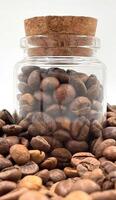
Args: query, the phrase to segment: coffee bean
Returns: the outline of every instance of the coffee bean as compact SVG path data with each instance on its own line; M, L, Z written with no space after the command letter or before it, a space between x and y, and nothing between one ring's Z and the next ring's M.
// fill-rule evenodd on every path
M51 104L53 105L48 106L45 112L51 116L54 117L56 117L65 113L66 109L66 107L62 105L55 104Z
M69 76L68 75L63 69L59 68L53 68L48 70L48 74L51 78L51 76L57 78L60 82L61 83L68 83L69 81Z
M23 74L26 74L28 77L30 73L35 70L39 70L39 67L35 66L23 66L21 70L22 70Z
M48 170L46 169L44 169L36 173L36 176L38 176L42 179L43 183L45 183L49 181L49 179L50 175Z
M32 92L30 88L27 83L23 82L20 82L18 85L19 92L20 91L23 95L24 93L28 93Z
M5 134L6 133L8 135L18 135L20 132L21 134L22 128L20 125L4 125L6 126L2 126L4 127L2 128Z
M73 100L76 95L75 89L69 84L61 84L57 90L55 91L54 96L55 101L59 103L60 104L65 104L69 103Z
M96 76L93 74L91 74L88 78L86 82L86 85L87 89L91 87L93 85L97 84L98 81Z
M64 130L60 129L54 132L54 137L61 142L65 142L71 139L70 134L70 133Z
M51 153L52 156L56 157L59 162L65 162L70 161L70 160L72 156L71 154L67 149L63 148L57 148L55 149L51 152Z
M20 139L16 136L8 136L4 139L6 139L9 145L10 148L12 146L19 143Z
M57 78L53 77L47 77L43 79L41 83L41 86L40 86L43 91L48 92L52 91L59 87L59 83L60 84Z
M36 163L37 164L41 163L45 158L45 153L43 151L35 150L31 150L29 151L30 155L30 159Z
M18 80L21 82L27 82L28 76L26 74L20 73L18 76Z
M60 196L64 197L71 192L71 190L73 186L73 181L70 179L66 179L68 180L64 180L58 183L55 189L56 194L60 195Z
M56 182L66 179L65 173L61 170L59 169L54 169L50 171L50 180L53 180L51 181Z
M44 107L42 109L44 109L53 102L53 101L50 95L45 93L41 91L36 91L34 94L34 96L37 101L37 106L35 106L36 108L41 110L41 106L42 107Z
M48 142L42 137L40 136L35 136L37 137L33 137L31 141L31 147L32 145L33 149L36 149L42 151L48 152L50 150L50 146Z
M79 96L86 96L87 90L87 89L83 81L79 79L81 78L77 77L79 76L77 75L78 76L74 75L72 77L71 75L70 81L70 85L71 83L74 87L76 91L78 97Z
M30 88L33 90L39 89L40 85L40 71L39 70L35 70L31 72L28 78L27 82Z
M56 125L55 120L48 115L44 113L37 112L33 115L32 120L32 122L35 127L37 132L39 133L37 134L44 135L48 133L53 132L56 130Z
M17 167L8 167L10 168L6 168L0 172L0 179L5 180L13 181L16 182L21 179L22 174L20 169Z
M12 162L6 158L2 157L0 157L0 170L4 169L8 167L12 166Z
M32 175L39 171L39 167L35 162L31 161L27 163L26 164L19 167L23 175Z
M0 196L1 196L15 189L16 187L16 183L15 183L11 181L1 181L0 184Z
M116 126L116 116L112 117L109 117L107 120L107 125L112 126Z
M82 97L78 97L74 99L70 105L70 111L77 115L78 116L83 116L81 115L85 116L90 112L90 108L91 104L90 100L86 97L80 96Z
M77 166L82 160L88 158L88 157L93 158L94 158L94 155L90 154L92 153L86 152L79 152L81 153L76 153L72 156L71 163L73 166Z
M108 159L114 161L116 160L116 146L110 146L106 148L105 148L103 152L103 156L104 156Z
M39 177L32 175L34 176L31 175L29 176L27 176L22 179L19 183L19 185L18 183L19 187L22 187L27 188L31 190L36 190L40 189L40 188L42 185L42 179Z
M26 93L22 95L21 96L19 100L20 101L20 105L25 105L26 104L30 106L34 106L35 102L35 100L33 96L29 93Z
M20 144L15 144L17 145L13 145L10 149L10 154L14 161L18 164L23 164L27 163L30 159L30 155L28 150L25 146Z
M0 154L4 154L3 155L8 153L9 151L9 144L6 138L0 138Z
M30 146L29 145L29 143L28 139L24 138L26 137L21 137L20 139L20 143L26 147Z
M76 191L72 192L66 196L65 200L77 200L77 196L78 198L78 200L92 200L90 196L86 193L81 191Z
M88 146L87 142L83 141L69 140L65 145L66 148L73 154L77 152L83 152L88 150Z
M104 139L111 139L109 138L114 139L116 140L116 127L105 127L107 128L103 129L103 135Z
M100 186L98 184L91 180L87 179L83 179L81 180L77 180L73 185L72 189L71 190L73 191L80 190L85 192L89 194L97 191L100 191Z
M26 119L22 119L24 120L21 120L19 124L22 128L24 131L28 129L29 123L30 122Z
M88 137L90 124L89 120L88 120L84 117L83 117L76 119L72 124L72 129L71 134L72 132L72 137L75 139L77 139L81 141L86 141Z
M70 178L75 177L79 176L78 175L78 173L76 169L74 168L69 167L65 167L64 170L65 175Z
M48 158L41 163L40 167L44 169L49 169L50 170L56 168L57 164L57 159L54 157L50 157Z
M7 123L5 124L14 124L15 123L14 119L10 113L6 110L2 110L0 113L0 119L1 119Z
M64 129L65 130L70 131L71 127L71 120L67 117L62 116L64 117L59 116L61 117L57 117L56 120L57 127L60 129Z
M56 149L54 148L59 148L63 147L63 145L60 141L56 139L52 136L43 136L44 139L50 144L51 148L51 150Z
M46 195L39 193L41 192L36 191L32 191L34 190L26 192L20 196L19 200L26 200L26 199L30 200L34 199L32 200L38 200L36 199L43 200L49 200L49 197L45 196Z

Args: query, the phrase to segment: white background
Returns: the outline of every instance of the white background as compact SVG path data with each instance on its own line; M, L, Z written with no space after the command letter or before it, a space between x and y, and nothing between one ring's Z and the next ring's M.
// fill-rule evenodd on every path
M19 47L19 42L20 38L24 36L24 30L23 21L25 18L29 18L34 16L45 15L80 15L97 17L98 21L97 36L101 38L102 46L100 53L100 59L107 65L108 71L108 79L107 90L108 102L112 104L116 104L116 1L114 0L0 0L0 109L6 108L12 111L14 110L13 95L13 69L16 62L22 59L23 54Z

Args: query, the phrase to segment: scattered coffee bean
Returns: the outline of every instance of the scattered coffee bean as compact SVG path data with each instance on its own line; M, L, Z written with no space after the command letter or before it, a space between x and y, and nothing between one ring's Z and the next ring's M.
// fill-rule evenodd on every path
M54 169L50 171L50 180L53 180L51 181L56 182L66 179L65 173L61 170L59 169Z
M31 190L36 190L40 189L40 188L42 185L42 179L40 177L36 176L32 175L34 176L31 175L29 176L24 177L21 181L20 181L18 186L21 187L27 188Z
M42 151L48 152L50 150L50 146L48 142L42 137L40 136L35 136L37 137L33 137L31 141L31 147L32 145L33 149L36 149Z
M17 186L16 183L15 183L11 181L1 181L0 184L0 196L1 196L17 188L15 187Z
M30 155L30 159L36 163L37 164L41 163L45 158L45 153L43 151L35 150L31 150L29 151Z
M44 169L50 169L48 170L55 169L57 165L57 159L54 157L50 157L48 158L41 163L40 167Z
M39 171L39 167L35 162L31 161L29 162L26 163L26 164L19 167L23 175L32 175L38 172Z

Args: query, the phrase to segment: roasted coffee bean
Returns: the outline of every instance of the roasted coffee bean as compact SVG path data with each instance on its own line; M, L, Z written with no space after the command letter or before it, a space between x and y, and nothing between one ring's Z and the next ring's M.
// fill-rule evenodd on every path
M81 78L77 77L79 76L77 75L78 76L74 75L72 77L71 75L70 81L70 85L71 83L74 87L76 91L78 97L79 96L86 96L87 90L87 89L83 81L79 79Z
M106 123L107 123L108 126L116 126L116 114L114 117L110 117L108 118Z
M41 163L40 167L44 169L49 169L50 170L56 168L57 164L57 159L54 157L50 157L46 159Z
M53 77L47 77L43 79L41 83L41 86L40 87L43 91L48 92L52 91L59 87L60 84L57 78Z
M14 161L18 164L23 164L27 163L30 159L30 155L28 150L25 146L20 144L15 144L17 145L13 145L10 149L10 154Z
M46 135L47 133L49 134L50 132L54 132L56 129L56 125L55 120L48 115L44 113L38 112L37 112L33 115L32 120L32 122L35 127L37 132L38 132L38 134L42 135Z
M90 112L90 108L91 104L90 100L86 97L80 96L82 97L78 97L74 99L70 105L70 111L78 116L85 116Z
M72 188L71 191L73 191L80 190L85 192L89 194L97 191L100 191L100 186L98 184L91 180L87 179L81 179L83 180L78 180L74 183Z
M43 183L45 183L49 181L50 175L49 171L46 169L44 169L36 173L36 176L38 176L42 179Z
M64 170L65 175L70 178L75 177L79 176L78 175L78 173L76 169L71 167L65 167Z
M27 188L31 190L36 190L40 189L40 188L42 185L42 179L40 177L36 176L32 175L34 176L31 175L29 175L25 177L19 182L18 186L21 187Z
M103 152L103 156L110 160L115 161L116 161L116 146L110 146L106 148L105 148Z
M105 174L107 173L108 174L113 171L116 171L116 164L110 161L106 160L101 162L101 167Z
M83 152L88 150L88 146L87 142L83 141L69 140L65 145L66 148L73 154L77 152Z
M35 70L31 72L28 78L27 82L30 88L33 90L39 89L40 85L40 78L41 80L40 75L40 71L39 70Z
M89 88L87 92L87 97L92 100L94 99L95 100L100 100L101 98L100 84L98 83L95 84L90 87Z
M50 180L53 180L51 181L56 182L66 179L66 175L65 174L62 170L58 169L54 169L50 171Z
M43 106L42 110L43 108L44 109L53 102L53 101L50 95L45 93L41 91L36 91L34 94L34 96L37 101L37 106L34 106L38 109L41 109L41 106L42 108Z
M54 94L54 98L56 102L56 103L65 104L69 103L73 100L76 95L75 89L69 84L61 84L57 89Z
M20 113L19 113L21 117L26 117L27 114L31 112L32 112L33 108L34 107L24 104L26 105L21 105L20 108Z
M5 134L6 133L8 135L18 135L20 132L21 134L22 128L20 125L14 125L16 124L12 125L6 125L2 127L4 128L2 128Z
M9 151L9 144L6 138L0 138L0 154L4 154L3 155L8 153Z
M89 120L88 120L84 117L80 117L82 118L79 118L72 122L72 126L71 130L72 128L71 133L73 138L78 140L81 141L87 141L88 136L89 132L90 124Z
M33 95L30 94L30 93L26 93L22 95L21 96L19 100L20 101L20 105L25 105L26 104L30 106L34 106L35 104L35 100L33 96Z
M48 152L50 150L50 146L48 142L42 137L40 136L35 136L37 137L33 137L31 141L31 147L32 145L33 149L36 149L42 151Z
M67 73L65 72L66 71L60 68L50 68L48 71L48 76L50 76L51 78L51 76L56 78L62 83L68 83L69 81L69 77Z
M72 156L71 163L73 166L76 166L85 159L88 158L94 158L94 155L88 152L79 152L81 153L77 153Z
M86 193L81 191L76 191L72 192L65 197L65 200L77 200L78 197L78 200L92 200L90 196Z
M5 120L4 122L1 118L0 120L0 130L2 130L2 128L5 124Z
M5 158L1 156L0 159L0 170L4 169L8 167L12 166L12 162L6 158Z
M30 146L29 145L29 141L24 137L21 137L20 139L20 143L26 147Z
M32 92L30 88L27 83L23 82L21 82L18 84L18 88L19 90L22 94L27 93L31 93Z
M109 138L114 139L116 140L116 127L105 127L107 128L103 129L103 138L106 139L111 139Z
M55 191L55 193L63 197L64 197L71 192L71 190L73 186L73 181L71 179L67 179L67 180L60 181L56 186Z
M51 150L56 149L54 148L59 148L63 147L63 145L60 141L56 139L52 136L43 136L44 139L50 144L51 148Z
M19 143L20 142L20 138L16 136L8 136L4 139L6 139L9 145L10 148L12 146Z
M21 82L27 82L28 76L26 74L20 73L18 76L18 80Z
M7 194L6 194L1 197L0 198L2 200L16 200L23 194L28 190L25 188L19 188L17 189L12 191Z
M93 100L92 105L92 109L98 111L102 111L102 105L99 101L95 100Z
M103 151L106 150L104 149L110 146L114 146L116 143L114 139L108 139L104 140L102 143L101 141L101 145L100 143L97 147L96 145L95 152L95 154L97 158L101 157L103 155Z
M20 169L17 167L16 166L12 167L6 168L0 172L0 179L5 180L13 181L16 182L21 179L22 174Z
M38 172L39 171L39 167L35 162L31 161L27 163L26 164L19 167L23 175L32 175Z
M30 159L36 163L37 164L41 163L45 158L45 153L43 151L35 150L31 150L29 151L30 155Z
M65 162L70 161L70 160L72 156L71 154L67 149L63 148L57 148L55 149L51 152L51 153L52 156L56 157L59 162Z
M21 120L19 124L22 128L23 131L27 130L30 123L29 122L27 119L22 119L24 120Z
M2 110L0 113L0 119L1 119L7 123L5 124L14 124L15 122L14 118L12 116L7 110Z
M93 74L91 74L88 78L86 82L86 85L87 89L91 87L93 85L97 84L98 81L96 76Z
M56 120L57 127L60 129L64 129L65 130L70 131L71 127L71 121L68 117L64 117L63 115L63 117L61 116L59 117L57 117Z
M54 117L56 117L60 115L62 116L66 111L66 107L62 105L54 104L52 105L51 105L47 107L45 112L51 116Z
M94 120L90 125L90 134L92 134L93 138L97 138L101 136L102 134L103 127L102 127L101 123L100 123L96 120Z
M0 196L1 196L15 189L16 189L16 183L9 181L1 181L0 184Z
M109 190L107 191L99 192L95 192L91 194L92 199L95 200L115 200L116 198L116 190Z
M28 77L30 73L35 70L39 70L39 67L35 66L23 66L21 70L22 70L23 74L26 74Z
M61 142L65 142L71 139L70 133L64 130L60 129L58 129L58 130L54 132L54 137Z

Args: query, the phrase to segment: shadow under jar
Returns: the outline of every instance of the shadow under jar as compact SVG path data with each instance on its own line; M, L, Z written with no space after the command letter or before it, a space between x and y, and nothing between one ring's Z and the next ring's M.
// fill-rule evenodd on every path
M106 68L102 62L97 59L96 55L97 51L100 47L100 40L97 38L89 36L81 36L72 34L66 35L61 34L57 35L48 35L50 36L41 35L29 36L21 39L21 46L24 50L25 54L25 58L16 65L16 81L17 109L21 117L22 117L29 123L28 130L29 134L33 136L42 135L45 139L52 137L59 141L61 143L61 147L64 146L73 153L79 151L86 151L88 148L88 142L93 137L90 129L93 123L103 123L104 118L104 114L106 110L106 99L105 90Z

